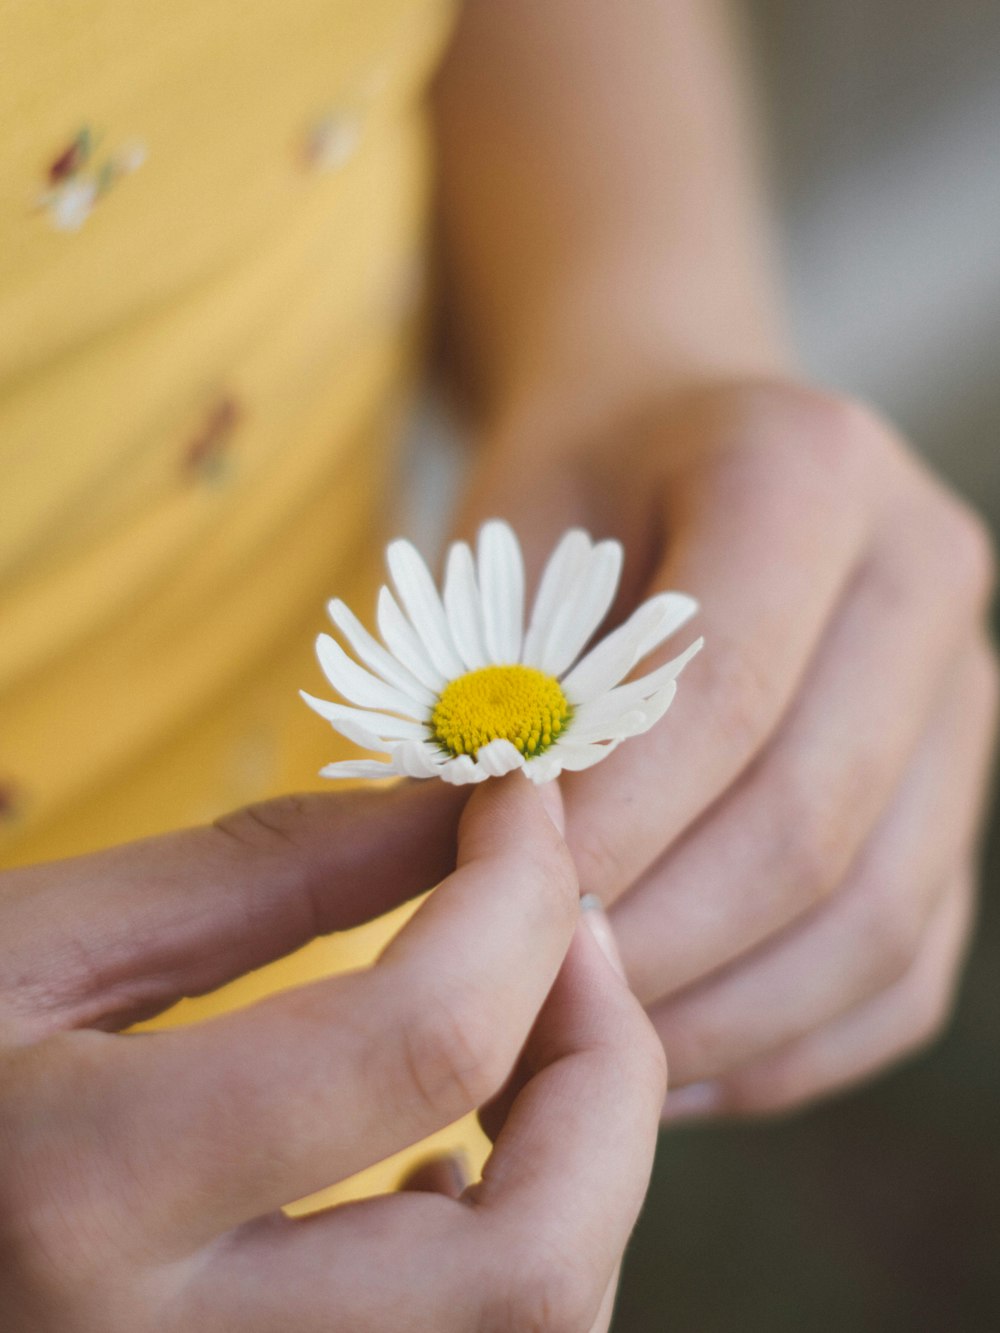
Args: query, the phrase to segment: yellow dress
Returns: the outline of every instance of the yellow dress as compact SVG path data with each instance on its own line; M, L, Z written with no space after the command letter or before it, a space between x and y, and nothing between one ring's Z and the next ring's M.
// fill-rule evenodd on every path
M311 649L325 599L334 592L369 610L379 575L393 436L418 352L430 159L423 95L453 18L449 0L84 0L69 6L0 0L0 595L0 857L8 865L62 856L208 818L251 799L316 784L316 769L333 755L332 734L297 700L297 687L319 687ZM212 996L183 1003L156 1023L187 1021L373 957L392 925L385 922L325 940ZM399 1175L393 1161L326 1198L387 1186Z

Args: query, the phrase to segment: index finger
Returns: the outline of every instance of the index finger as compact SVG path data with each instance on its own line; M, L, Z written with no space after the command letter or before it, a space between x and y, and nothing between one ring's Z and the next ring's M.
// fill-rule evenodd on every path
M88 1162L126 1194L109 1211L175 1246L197 1245L232 1226L330 1185L450 1124L492 1095L506 1078L565 955L575 925L578 898L572 864L537 792L519 774L476 791L464 816L458 868L412 917L374 968L283 992L242 1011L179 1030L150 1035L106 1038L104 1048L87 1045L74 1065L72 1047L60 1047L66 1072L54 1085L54 1137L79 1174ZM111 1143L128 1170L111 1170L94 1157L93 1143ZM81 1080L71 1116L66 1114L65 1078Z
M466 796L441 784L401 784L388 791L365 790L283 797L239 810L208 826L184 830L72 859L7 871L0 896L0 1029L11 1044L27 1043L60 1029L93 1026L114 1030L159 1012L184 996L200 995L288 953L317 936L358 925L431 888L454 868L456 826Z

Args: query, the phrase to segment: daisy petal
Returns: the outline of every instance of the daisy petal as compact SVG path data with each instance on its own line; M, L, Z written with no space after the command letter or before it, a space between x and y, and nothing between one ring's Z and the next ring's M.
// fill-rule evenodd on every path
M327 715L327 707L335 707L300 690L300 695L308 705L321 715L325 717L340 734L362 748L383 753L389 753L391 748L363 724L357 721L357 717L368 717L363 711L346 709L347 714L354 714L354 717L349 716L335 720Z
M561 743L545 755L542 759L548 759L551 753L551 768L538 775L533 774L532 770L539 761L533 761L527 765L526 772L537 782L546 781L558 776L562 771L575 772L582 771L597 764L614 752L620 742L616 739L604 744L581 744Z
M697 604L692 598L676 593L662 593L648 600L639 606L626 622L606 636L576 665L561 684L567 697L574 704L581 704L605 692L625 678L639 660L650 652L696 612Z
M578 707L574 715L572 726L580 728L581 734L588 734L594 730L606 726L613 728L624 713L640 707L654 696L664 687L673 682L690 660L701 650L704 640L699 638L684 652L661 667L636 680L620 686Z
M615 743L646 733L666 713L676 694L676 682L670 681L648 700L636 707L629 708L618 717L608 721L602 726L592 728L589 732L581 731L579 738L580 743L600 744L609 740ZM578 738L574 733L574 742Z
M365 746L370 749L385 750L384 741L414 740L419 741L425 740L428 734L425 726L421 723L378 712L353 708L318 698L304 691L299 691L300 695L307 704L342 734L360 744L365 743L355 738L363 732L376 743Z
M319 776L331 779L378 779L399 776L399 772L392 763L365 760L333 762L319 770Z
M646 702L643 709L644 717L643 724L630 734L637 735L649 730L666 713L677 693L677 681L671 681Z
M672 591L656 594L650 601L662 601L664 605L665 622L660 628L663 639L670 636L690 620L700 609L699 601L688 594ZM644 652L652 651L662 639L651 644Z
M400 539L389 544L387 560L397 591L413 627L423 643L434 666L448 679L463 673L463 667L451 638L446 615L433 580L426 565L414 546L408 541Z
M568 744L589 744L622 739L640 734L653 724L647 720L652 709L647 702L638 706L623 705L617 713L605 715L602 719L594 721L587 725L579 725L574 718L571 731L567 732Z
M476 552L460 541L450 547L440 594L425 563L409 541L392 542L386 554L396 593L383 586L378 601L379 642L339 598L329 602L330 616L354 658L330 634L318 637L316 651L326 676L346 702L330 701L302 692L303 700L351 742L387 757L387 762L366 759L328 764L322 777L364 780L437 777L453 785L477 784L519 769L535 784L550 781L564 771L581 772L611 755L623 740L648 730L667 711L676 693L678 674L703 645L700 639L678 656L637 679L628 680L637 663L695 613L697 602L681 593L656 594L582 657L615 599L623 561L621 544L610 539L596 543L580 528L562 537L543 571L527 635L523 633L525 574L519 541L508 523L495 519L481 528ZM471 711L467 724L480 735L501 735L472 754L450 754L431 733L430 716L447 685L456 683L456 703ZM534 671L551 677L547 689L559 683L571 708L562 731L542 754L528 759L509 738L549 706ZM458 678L491 665L498 675L472 682L463 703ZM477 698L478 685L510 687L511 694ZM530 685L539 687L538 700L522 692Z
M700 651L704 645L704 637L699 637L688 648L659 668L619 687L610 693L623 697L626 691L634 692L636 698L648 698L663 685L670 681L676 680L686 666Z
M463 754L445 762L439 771L442 779L452 785L465 785L471 783L478 783L486 779L488 775L484 769L479 769L470 756Z
M426 741L417 741L409 740L393 749L393 763L408 777L421 779L439 776L445 761Z
M618 541L604 541L595 545L584 568L579 572L572 588L555 613L539 664L544 672L559 677L570 667L606 614L615 596L623 560L623 549Z
M379 592L377 615L379 630L392 653L422 684L436 695L445 685L445 677L433 664L422 641L406 618L389 589L383 586Z
M524 757L510 741L503 738L497 738L481 748L476 754L476 764L491 777L499 777L525 765Z
M545 566L535 600L530 623L524 642L522 660L526 665L539 666L546 639L556 612L571 590L579 573L586 565L592 546L589 535L581 529L570 529L560 540Z
M526 762L523 772L535 785L541 785L558 777L561 770L556 757L554 748L543 755Z
M492 662L500 665L520 662L523 630L524 568L520 546L514 532L506 522L495 520L485 524L480 531L478 543L478 579L481 595L485 643Z
M429 689L370 634L343 601L335 599L328 602L328 612L333 622L344 635L355 653L365 665L388 683L427 707L432 707L435 700L435 694Z
M560 755L563 771L576 772L584 771L602 761L615 751L620 743L617 739L601 745L596 744L576 746L567 746L564 754Z
M316 640L316 652L321 666L329 682L348 700L363 707L378 708L411 716L426 711L417 701L370 673L353 661L330 635L322 634Z
M455 542L448 552L443 599L453 642L467 669L476 669L487 665L490 660L484 644L482 605L476 580L475 565L470 547L465 542Z

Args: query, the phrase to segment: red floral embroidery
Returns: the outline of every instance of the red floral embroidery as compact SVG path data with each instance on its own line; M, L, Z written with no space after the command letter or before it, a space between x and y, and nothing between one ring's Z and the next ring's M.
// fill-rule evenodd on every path
M189 441L183 456L183 468L187 474L207 481L216 481L222 478L226 472L233 435L242 415L240 404L233 395L228 394L219 398L210 408L200 428Z
M84 127L73 141L49 167L48 176L50 184L56 185L83 168L90 154L91 138L89 127Z
M120 178L137 170L145 160L146 152L145 146L137 142L124 146L97 162L94 158L99 139L88 126L83 126L69 145L51 162L47 170L48 187L37 199L37 206L46 212L52 225L58 230L71 231L79 230L92 212L95 204Z
M314 171L335 171L345 166L354 155L361 138L362 120L359 113L343 111L319 116L307 128L301 143L301 157L307 168Z
M21 805L20 794L16 785L12 780L0 778L0 824L12 822L17 818Z

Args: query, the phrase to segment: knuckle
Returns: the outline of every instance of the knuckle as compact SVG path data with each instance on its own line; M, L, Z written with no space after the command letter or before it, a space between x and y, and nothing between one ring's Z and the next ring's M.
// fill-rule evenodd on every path
M984 607L991 598L996 580L997 564L994 542L988 526L980 514L958 497L948 496L942 510L940 535L942 567L948 574L955 592L968 602L977 611Z
M954 1007L962 954L961 950L933 958L933 967L921 965L923 960L918 959L902 986L901 1005L909 1017L910 1031L906 1049L912 1051L920 1050L936 1041L948 1027Z
M745 758L753 755L776 724L779 702L773 683L763 665L745 649L728 643L716 643L712 655L703 654L702 671L711 714L725 738L727 746Z
M302 799L294 795L286 795L264 802L257 802L228 813L215 820L212 826L216 831L244 848L256 852L280 851L285 855L297 845L296 831L301 822Z
M402 1053L401 1067L405 1078L407 1095L434 1118L453 1119L480 1106L498 1091L508 1073L507 1062L498 1029L476 997L455 989L450 993L434 993L401 1025L400 1034Z
M768 447L786 447L808 457L812 467L818 465L833 475L854 474L857 470L870 468L874 454L885 449L890 433L873 411L855 399L803 384L779 381L762 381L743 387L740 392L740 412L747 425L749 437L767 443Z
M904 977L915 961L921 940L923 922L919 899L910 891L911 885L886 883L869 889L866 895L866 907L864 923L864 944L871 963L873 980L877 983L890 984Z
M788 881L794 894L810 903L822 900L842 883L856 855L865 833L867 808L863 794L884 791L887 778L886 766L891 757L882 754L869 742L859 737L834 771L827 774L821 789L818 784L810 751L777 746L768 757L760 791L766 795L770 836L784 867L781 878Z
M842 875L846 838L842 814L833 803L827 803L810 792L806 784L792 780L782 784L775 808L781 811L781 831L778 854L784 866L783 878L787 879L796 898L805 905L812 905L825 899L839 883Z
M936 989L928 987L925 995L916 1007L916 1016L909 1045L909 1049L915 1052L931 1045L943 1035L949 1024L953 1006L952 986L948 985Z

